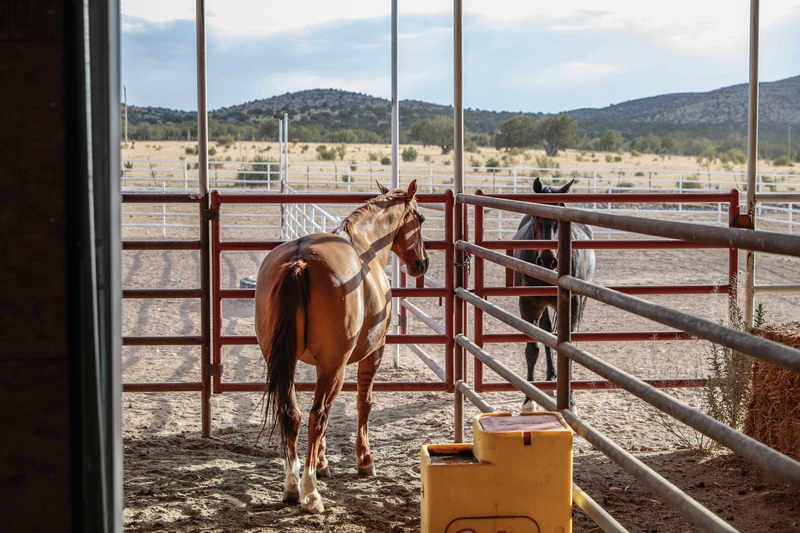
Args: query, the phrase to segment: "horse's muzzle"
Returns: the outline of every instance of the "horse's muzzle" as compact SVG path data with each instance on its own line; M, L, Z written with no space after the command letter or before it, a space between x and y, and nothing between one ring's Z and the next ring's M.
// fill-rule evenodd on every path
M556 257L551 251L547 250L548 253L542 253L538 256L536 260L536 264L550 270L554 270L558 267L558 262Z
M417 277L426 273L429 266L429 259L426 257L416 262L412 265L407 265L407 269L410 276Z

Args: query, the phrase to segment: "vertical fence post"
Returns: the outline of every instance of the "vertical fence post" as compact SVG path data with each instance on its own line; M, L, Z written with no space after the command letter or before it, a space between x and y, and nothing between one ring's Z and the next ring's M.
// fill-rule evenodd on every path
M557 340L559 347L562 343L571 342L571 292L559 286L557 290ZM571 221L560 220L558 227L558 278L571 275L572 246L571 233ZM571 361L563 355L559 351L557 355L557 410L569 409L570 403Z
M166 217L167 213L166 203L162 203L162 238L166 238L166 231L167 221ZM165 182L162 182L162 193L166 194L166 186Z
M463 94L463 0L453 0L454 30L454 142L454 193L459 194L464 192L464 119ZM454 442L463 442L463 417L464 397L459 388L454 390ZM467 233L463 225L467 208L464 204L456 202L454 206L455 240L467 240ZM465 287L465 254L459 250L455 250L454 265L448 265L447 268L455 268L455 287ZM455 381L464 379L464 349L458 344L454 344ZM456 335L463 333L465 306L463 301L459 297L455 303L454 319Z
M474 235L474 242L476 246L483 246L484 236L484 208L476 205L474 208L474 220L475 224ZM483 311L477 307L473 308L474 341L478 346L482 348L484 344L483 336L484 322L484 318ZM482 293L484 288L484 259L476 255L474 258L475 265L474 291L477 296L482 297ZM473 357L474 371L473 386L476 392L481 392L483 389L483 366L481 361ZM483 190L476 190L476 195L483 195Z

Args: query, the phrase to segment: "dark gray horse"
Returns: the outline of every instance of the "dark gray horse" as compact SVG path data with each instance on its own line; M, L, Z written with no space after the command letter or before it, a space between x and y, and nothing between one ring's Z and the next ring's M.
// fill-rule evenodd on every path
M557 297L553 296L519 296L520 315L523 319L547 331L556 331L547 310L548 306L556 310ZM557 240L558 221L546 218L526 215L522 219L513 240ZM595 269L595 254L593 249L578 249L572 251L571 275L586 281L592 281ZM557 258L554 250L514 250L514 257L551 270L557 269ZM571 299L571 332L576 330L583 313L586 297L574 295ZM527 381L533 381L533 371L539 355L539 345L535 342L528 342L525 351L527 366ZM573 184L574 180L561 187L543 186L538 177L533 184L534 193L567 193ZM590 227L582 224L572 223L572 240L593 240L593 233ZM514 286L548 286L546 282L515 272L514 279ZM551 349L545 345L546 365L546 381L555 380L557 376ZM523 411L533 410L533 403L526 397L522 407ZM564 206L563 202L556 205Z

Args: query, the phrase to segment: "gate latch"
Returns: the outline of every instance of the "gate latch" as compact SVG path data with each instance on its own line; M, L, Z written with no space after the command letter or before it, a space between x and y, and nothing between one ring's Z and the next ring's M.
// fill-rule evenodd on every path
M207 375L215 377L222 375L223 371L223 366L225 365L220 364L218 365L214 364L206 365L206 371Z

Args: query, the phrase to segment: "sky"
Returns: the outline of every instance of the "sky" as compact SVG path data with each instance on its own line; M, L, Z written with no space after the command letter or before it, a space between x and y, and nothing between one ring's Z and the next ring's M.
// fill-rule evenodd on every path
M598 108L634 99L676 92L703 92L748 81L750 0L672 0L665 2L618 0L571 0L553 1L464 0L464 105L468 108L501 111L554 113L587 107ZM320 1L206 0L208 63L208 105L211 110L307 89L334 88L385 98L391 97L391 2L375 0ZM196 111L195 0L122 0L121 68L128 104ZM399 0L399 98L453 105L453 1L431 0ZM800 75L800 0L767 0L760 2L759 79L766 82Z

